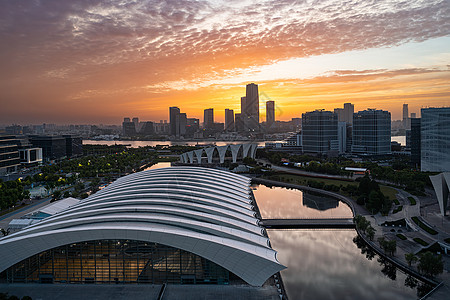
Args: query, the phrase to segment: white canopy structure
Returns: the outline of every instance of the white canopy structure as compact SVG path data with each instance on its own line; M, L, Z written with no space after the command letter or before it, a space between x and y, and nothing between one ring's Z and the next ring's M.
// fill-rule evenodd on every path
M74 205L20 231L0 239L0 272L31 256L52 248L79 242L95 240L116 240L125 239L158 243L190 252L214 262L233 273L251 285L260 286L273 274L285 268L277 261L276 252L269 246L269 242L254 213L250 193L250 179L243 176L220 170L195 167L172 167L139 172L120 178L109 186Z
M201 164L204 157L210 165L213 161L214 156L218 157L220 163L224 163L227 150L231 151L232 158L232 162L236 164L238 157L242 158L249 157L254 159L256 154L257 144L249 144L240 144L210 147L202 149L195 150L184 153L180 155L180 161L183 163L188 163L192 164L194 163Z

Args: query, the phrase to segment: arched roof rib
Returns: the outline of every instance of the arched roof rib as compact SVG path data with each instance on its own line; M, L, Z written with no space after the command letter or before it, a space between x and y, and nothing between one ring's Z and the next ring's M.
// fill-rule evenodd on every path
M165 206L131 205L123 205L119 207L103 207L99 209L98 205L89 208L91 210L75 211L68 214L56 215L41 222L39 227L34 226L30 226L15 235L22 235L27 234L47 223L59 222L61 221L92 216L107 214L118 212L123 213L132 213L137 211L146 213L163 214L173 216L188 217L200 221L207 222L226 227L238 229L259 235L263 234L263 229L255 224L251 224L234 219L230 219L229 215L226 217L190 209L182 209Z
M131 200L124 200L108 202L87 203L86 206L76 207L58 214L49 217L41 222L49 222L54 219L63 216L72 214L76 212L91 211L96 209L99 210L110 208L114 209L117 208L135 205L146 205L150 209L156 210L159 206L163 206L169 209L178 209L187 213L190 211L195 211L201 213L209 213L219 217L227 218L231 221L236 222L236 221L258 226L258 221L252 214L245 215L229 209L217 207L211 207L208 202L206 205L197 203L175 200L159 198L149 199L136 198Z
M110 213L99 215L92 215L83 217L79 217L75 219L65 219L43 224L37 228L30 228L26 231L18 236L37 232L68 228L80 225L89 225L108 222L127 222L142 222L150 224L160 224L170 226L174 226L197 232L201 232L219 237L224 237L251 243L259 246L268 247L268 238L238 229L210 223L202 222L184 217L177 216L177 217L161 214L155 214L120 212L114 211Z
M113 202L123 200L146 199L163 199L178 200L183 201L180 203L174 202L170 205L184 206L188 203L196 203L229 210L243 215L252 217L256 213L252 210L252 205L237 205L221 199L214 199L208 196L198 194L194 196L191 194L171 193L159 192L156 190L149 190L151 193L142 193L138 194L128 193L124 193L121 195L108 195L101 199L97 199L87 202L75 205L71 208L86 207L93 203L102 203ZM65 214L65 211L60 212Z
M248 192L241 189L234 188L230 185L226 186L223 184L210 183L212 182L209 178L201 180L197 178L187 177L181 179L179 175L175 180L170 176L155 176L150 180L143 178L137 179L123 184L119 184L115 186L114 190L118 190L123 187L127 187L131 185L130 184L138 186L147 186L153 184L165 184L172 183L188 184L194 188L204 188L215 189L221 191L230 193L234 196L239 197L248 198L249 196ZM103 192L96 196L99 196L105 193L109 192L109 190L103 191L106 189L102 189Z
M170 193L188 195L193 197L203 195L212 199L219 199L223 201L227 201L235 205L246 207L248 207L252 202L250 198L240 196L236 196L233 194L227 194L225 191L215 190L211 188L201 188L200 186L184 184L185 183L170 183L150 182L146 183L142 182L128 185L129 186L122 186L115 190L111 190L107 193L91 198L91 201L111 195L119 195L125 193L141 193L141 191L167 191L168 195Z
M101 239L127 239L154 242L189 251L219 264L252 285L261 285L270 276L284 268L276 259L276 252L268 246L268 240L254 215L249 199L249 179L225 171L192 167L174 167L136 173L122 178L95 194L67 209L23 230L0 239L0 272L20 261L40 252L60 246L73 243ZM193 182L189 186L189 178ZM227 189L231 190L227 195Z
M235 185L239 186L243 184L250 183L251 179L241 175L237 174L233 174L229 172L215 169L195 167L187 167L179 166L181 167L176 167L177 171L173 170L169 170L163 174L174 174L177 176L194 176L210 178L215 178L220 181L231 183ZM162 173L157 172L158 168L154 170L148 170L149 174L140 174L141 172L128 175L131 177L124 177L120 178L116 181L117 183L141 177L143 176L147 178L151 176L162 174ZM186 173L180 173L180 171L186 171ZM229 175L232 174L232 176Z

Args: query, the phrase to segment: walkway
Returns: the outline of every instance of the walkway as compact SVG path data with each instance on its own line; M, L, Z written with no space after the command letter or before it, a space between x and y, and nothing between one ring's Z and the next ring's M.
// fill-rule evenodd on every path
M352 218L337 218L335 219L263 219L260 223L260 225L266 228L279 229L329 229L352 228L356 228Z

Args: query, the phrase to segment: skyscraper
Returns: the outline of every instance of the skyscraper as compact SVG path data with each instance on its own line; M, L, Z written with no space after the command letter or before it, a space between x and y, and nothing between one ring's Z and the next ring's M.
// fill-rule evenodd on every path
M267 101L266 104L266 127L268 131L273 125L275 121L275 102L273 101Z
M177 107L170 107L169 109L169 113L170 131L170 135L174 135L175 136L177 132L177 117L180 113L180 109Z
M338 132L338 127L337 114L330 111L316 110L316 111L304 113L302 115L302 133L303 149L305 153L326 154L330 151L339 151Z
M390 112L381 110L369 109L367 110L361 111L354 114L352 134L352 152L373 155L382 155L391 153L391 116Z
M232 132L230 131L235 131L234 118L234 111L230 109L225 109L225 131Z
M403 124L403 128L405 129L409 129L408 126L408 115L409 117L408 110L408 104L403 104L403 115L402 113L403 119L402 117Z
M204 129L213 129L214 127L214 110L213 108L209 108L204 110L204 121L203 125Z
M179 113L176 117L176 136L184 136L186 133L187 120L187 116L186 113Z
M445 107L441 108L421 108L421 171L440 172L450 172L450 108L450 107Z
M251 131L259 131L259 100L258 85L254 84L255 83L251 83L246 86L245 108L246 117L244 120L244 125L246 130Z

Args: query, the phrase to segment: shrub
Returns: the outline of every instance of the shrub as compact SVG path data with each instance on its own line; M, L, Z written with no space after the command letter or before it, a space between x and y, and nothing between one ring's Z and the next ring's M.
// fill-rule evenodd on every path
M430 244L420 238L414 238L413 240L418 243L422 245L423 246L427 246Z
M413 197L409 196L408 199L409 200L411 205L416 205L416 201Z
M420 221L418 217L412 217L412 220L421 228L430 234L434 235L438 234L438 232L431 228L427 226L427 225Z
M406 240L408 238L402 234L398 234L396 235L399 239L404 240Z

